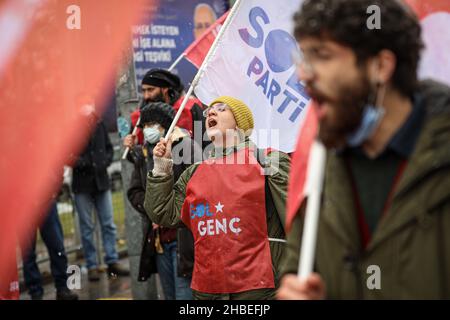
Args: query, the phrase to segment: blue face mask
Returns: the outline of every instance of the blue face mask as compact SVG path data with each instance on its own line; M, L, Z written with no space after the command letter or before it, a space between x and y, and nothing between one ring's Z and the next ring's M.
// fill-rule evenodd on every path
M384 96L384 92L385 88L384 87L380 89L378 95L376 105L371 104L367 104L364 108L360 124L358 128L351 134L347 138L347 142L348 146L353 147L359 146L365 142L374 132L381 120L384 115L385 111L380 104Z
M347 137L347 143L350 147L354 147L359 146L367 139L373 134L376 128L384 114L384 109L370 105L366 105L364 109L360 125L355 132L354 132Z
M144 128L143 131L145 141L146 141L151 144L155 144L155 143L159 142L159 141L161 137L161 132L155 127L147 127L149 128Z

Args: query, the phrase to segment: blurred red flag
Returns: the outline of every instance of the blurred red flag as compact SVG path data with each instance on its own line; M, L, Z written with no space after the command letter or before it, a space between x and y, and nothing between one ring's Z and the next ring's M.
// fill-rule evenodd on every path
M304 189L306 182L308 167L308 161L311 148L318 131L318 121L315 107L311 99L305 117L305 118L300 128L296 148L293 154L291 164L291 168L288 185L288 195L286 211L286 230L290 230L291 224L301 205L305 197Z
M419 66L418 74L420 79L431 78L450 85L450 59L448 59L448 53L450 49L450 34L446 31L450 29L450 0L407 0L406 2L414 9L420 20L422 28L422 38L426 49L421 53L421 60Z
M15 278L16 268L15 259L17 245L40 221L49 204L52 194L57 192L62 180L63 165L71 162L80 151L93 128L83 113L89 103L95 101L96 113L101 114L107 93L107 88L113 84L118 65L131 41L131 26L137 23L144 6L156 2L149 0L33 0L5 0L0 2L0 150L0 194L2 209L0 228L0 298L11 292L11 279Z
M202 36L192 43L184 52L185 57L189 61L199 69L204 60L216 37L221 27L226 19L228 15L229 11L224 13L220 18L216 20L214 24L207 29Z
M450 12L450 0L405 0L413 9L418 16L419 20L421 20L427 16L433 13L440 12Z

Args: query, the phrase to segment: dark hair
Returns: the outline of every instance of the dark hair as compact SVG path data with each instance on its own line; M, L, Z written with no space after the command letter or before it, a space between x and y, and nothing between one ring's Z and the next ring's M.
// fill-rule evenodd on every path
M294 34L297 40L303 37L315 37L331 40L351 48L355 53L359 65L385 48L391 51L396 55L396 66L392 80L394 86L402 93L411 96L417 86L417 68L423 43L421 39L421 28L417 18L410 8L400 0L306 0L299 11L294 16ZM368 29L367 21L371 14L367 13L367 8L372 5L380 7L381 29Z
M169 88L168 93L169 99L169 103L172 105L176 103L176 102L181 96L183 92L184 88L183 84L179 84L181 85L175 88Z
M141 111L140 116L140 122L139 127L143 127L145 124L153 122L159 124L166 130L168 130L175 116L175 112L172 106L168 104L161 102L151 102L146 105Z
M142 84L146 84L151 85L162 88L168 88L169 103L173 105L180 97L183 92L184 87L179 76L167 70L159 68L153 68L146 73L142 80Z

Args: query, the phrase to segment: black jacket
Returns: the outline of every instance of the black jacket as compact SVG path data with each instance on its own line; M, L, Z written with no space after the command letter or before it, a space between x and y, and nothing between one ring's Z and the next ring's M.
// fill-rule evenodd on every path
M135 146L129 155L135 166L132 176L130 186L127 193L128 198L133 207L140 213L143 220L144 236L140 260L138 281L144 281L148 279L151 274L157 272L156 265L155 232L152 228L152 223L148 217L143 206L144 202L145 194L147 173L153 169L153 156L152 152L154 145L147 145L143 148L141 145ZM191 277L194 263L194 240L191 231L181 225L177 230L177 269L178 276L185 277ZM177 179L182 173L193 161L194 149L198 150L194 141L190 138L186 136L180 140L173 142L173 149L178 145L191 148L191 154L186 156L182 154L178 155L183 158L182 164L174 164L173 168L174 172L174 178ZM144 148L148 156L144 156Z
M113 147L109 138L106 127L102 121L99 121L97 126L87 145L84 150L80 155L73 168L72 191L75 193L93 193L107 191L110 187L110 181L107 170L108 166L112 163L113 157Z

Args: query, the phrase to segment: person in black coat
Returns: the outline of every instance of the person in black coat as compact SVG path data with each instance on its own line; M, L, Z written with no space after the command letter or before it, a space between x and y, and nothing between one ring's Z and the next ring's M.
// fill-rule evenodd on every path
M186 228L182 226L178 229L166 228L152 224L143 206L144 203L147 173L153 169L153 148L170 126L176 113L170 105L160 102L148 104L141 112L141 127L143 128L145 144L134 146L129 154L135 166L132 176L130 187L127 193L128 199L135 209L140 213L144 223L144 236L139 269L139 281L145 281L153 273L159 273L166 299L193 299L190 287L194 258L192 233ZM176 126L170 139L173 141L174 155L179 160L174 164L175 180L179 177L184 170L198 158L200 159L202 150L190 137L189 132Z
M91 214L94 206L96 210L101 230L105 257L104 261L108 266L108 276L112 277L129 275L129 270L118 263L118 254L116 248L116 227L113 220L113 216L112 197L110 189L110 181L107 170L113 159L113 147L109 138L106 127L96 114L94 107L87 116L87 120L96 127L84 150L79 156L73 168L72 190L74 194L75 204L79 219L82 243L86 265L88 269L88 277L90 281L96 281L100 279L98 269L98 264L95 245L93 235L95 228Z

